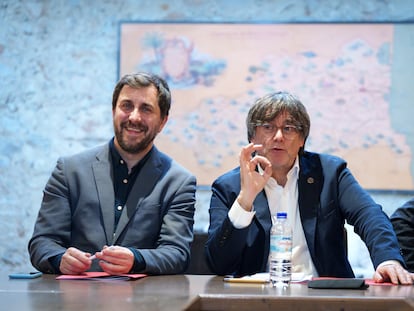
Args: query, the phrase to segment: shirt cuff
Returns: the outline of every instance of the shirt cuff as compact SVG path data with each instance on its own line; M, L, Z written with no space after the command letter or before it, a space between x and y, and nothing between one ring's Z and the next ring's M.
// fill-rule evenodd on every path
M242 229L245 228L250 225L255 215L254 206L252 207L252 211L247 211L243 209L240 205L236 199L235 201L230 209L228 213L228 216L234 227L238 229Z
M53 268L54 271L52 272L55 274L61 274L60 268L60 264L64 253L57 255L50 258L49 257L49 262Z
M146 264L145 260L140 252L136 249L132 247L129 247L129 249L133 252L134 256L134 264L132 268L129 273L136 273L141 272L146 268Z

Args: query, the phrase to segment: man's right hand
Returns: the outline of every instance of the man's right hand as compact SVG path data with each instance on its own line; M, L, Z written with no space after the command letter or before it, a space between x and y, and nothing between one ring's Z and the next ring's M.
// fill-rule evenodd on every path
M272 166L269 160L263 156L257 155L251 156L254 152L263 148L263 146L251 143L241 149L239 160L240 162L241 189L237 200L241 207L247 211L251 211L253 202L259 192L262 191L272 173ZM262 174L256 170L258 164L263 170L263 174Z
M91 266L92 260L90 259L91 255L90 253L86 253L74 247L69 247L66 251L62 257L59 269L62 274L80 274L88 270Z

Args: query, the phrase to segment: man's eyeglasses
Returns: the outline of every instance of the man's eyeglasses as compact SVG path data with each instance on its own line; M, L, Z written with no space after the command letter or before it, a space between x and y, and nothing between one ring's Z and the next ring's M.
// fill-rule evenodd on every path
M278 131L280 129L284 138L290 140L295 138L299 132L301 128L293 125L284 125L280 127L278 127L275 125L268 123L256 123L255 126L261 128L263 133L267 136L269 136L274 137Z

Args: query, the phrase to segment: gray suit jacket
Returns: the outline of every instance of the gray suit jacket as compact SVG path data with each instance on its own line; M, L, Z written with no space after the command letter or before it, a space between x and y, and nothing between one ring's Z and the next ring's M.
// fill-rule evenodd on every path
M183 272L188 266L190 259L190 244L193 238L196 181L195 177L170 158L155 148L137 177L129 196L115 232L114 231L114 193L112 165L109 144L98 147L70 157L60 158L45 188L43 199L32 237L28 246L32 264L35 268L46 273L56 273L49 261L51 257L61 254L69 247L75 247L83 251L93 253L101 250L104 245L118 245L138 249L146 263L146 269L140 272L150 274L170 274ZM99 266L94 263L90 270L100 270Z

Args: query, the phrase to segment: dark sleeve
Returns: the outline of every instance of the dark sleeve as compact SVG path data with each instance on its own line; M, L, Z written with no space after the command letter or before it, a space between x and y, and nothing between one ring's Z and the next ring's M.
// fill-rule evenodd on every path
M397 209L391 216L391 221L395 232L397 236L401 251L409 271L414 272L414 198L413 198Z
M28 248L32 265L38 270L44 273L58 273L62 254L66 251L67 247L71 246L71 205L69 195L69 187L65 172L65 162L63 158L59 158L57 163L45 187L42 201L32 236L28 244Z
M132 247L128 248L133 252L134 256L134 264L130 272L131 273L138 273L142 271L146 268L146 264L144 259L140 252L136 249Z
M328 234L334 233L330 230L325 230L329 227L339 229L339 221L344 221L353 226L354 231L363 240L369 251L371 259L375 269L382 263L389 260L396 260L405 266L404 258L402 257L397 237L394 231L388 215L383 211L382 206L375 202L370 195L358 182L347 167L346 162L342 159L332 156L321 156L321 160L324 176L324 187L321 193L321 204L325 203L325 206L321 206L321 217L318 216L318 234L324 235L330 246L334 248L332 239ZM336 231L336 236L342 235L343 222L340 231ZM327 248L323 243L320 247L322 252ZM328 253L325 252L323 258L330 258ZM335 212L335 205L339 206L339 210ZM324 232L321 232L320 228L325 228ZM337 203L335 204L329 203L332 201ZM328 252L332 252L331 248ZM320 253L316 256L320 257Z
M63 252L62 254L54 256L50 258L49 257L49 261L53 268L55 274L61 274L60 268L60 264L63 256Z
M234 170L216 180L212 186L212 194L209 211L210 221L206 246L205 251L206 260L211 271L216 274L221 275L229 274L239 276L253 274L262 271L263 265L263 259L265 251L265 230L260 226L255 218L250 226L240 229L235 228L228 217L229 210L235 201L240 190L240 177L238 170Z
M236 198L236 191L233 192L226 182L220 179L212 184L212 194L209 211L210 219L208 234L208 239L206 245L206 260L212 272L219 275L232 274L239 274L240 270L241 260L248 228L240 229L235 228L228 217L228 212Z

